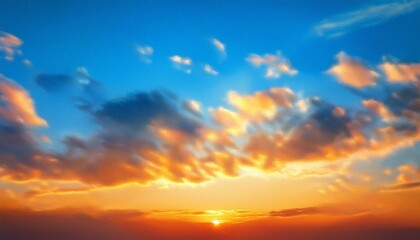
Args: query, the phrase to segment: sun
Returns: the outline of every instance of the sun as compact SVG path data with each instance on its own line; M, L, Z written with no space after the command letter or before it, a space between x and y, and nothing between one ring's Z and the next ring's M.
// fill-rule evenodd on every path
M212 221L213 225L218 226L221 222L217 219L216 219Z

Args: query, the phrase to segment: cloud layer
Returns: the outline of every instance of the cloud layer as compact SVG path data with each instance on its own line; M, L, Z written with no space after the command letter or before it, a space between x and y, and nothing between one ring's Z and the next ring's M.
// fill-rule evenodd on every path
M248 169L252 169L264 172L277 172L290 162L335 161L350 158L383 155L399 147L414 143L419 139L420 97L418 78L412 79L410 75L397 83L385 73L385 81L379 83L387 85L382 94L371 94L358 90L367 86L381 88L373 77L381 78L359 61L340 53L338 57L339 63L329 70L345 85L350 85L361 98L359 106L351 108L339 106L317 97L303 97L286 87L275 87L247 94L231 91L226 94L227 105L204 110L198 101L182 99L168 90L157 90L149 92L136 92L117 98L105 100L102 104L91 104L80 109L92 119L98 130L88 138L68 134L62 140L65 150L49 152L42 151L28 126L45 126L47 122L36 114L33 101L25 90L4 77L0 84L3 102L1 111L2 131L1 147L2 176L12 179L26 179L37 178L78 180L87 184L104 185L115 185L131 182L145 183L162 179L180 183L209 181L220 176L238 176ZM38 85L49 92L54 92L71 87L89 89L94 82L85 68L79 68L75 76L42 74L38 75L35 80ZM275 66L285 63L279 60L279 54L252 58L256 64ZM189 66L192 62L187 58L173 56L175 63ZM383 62L387 64L399 65L399 63Z

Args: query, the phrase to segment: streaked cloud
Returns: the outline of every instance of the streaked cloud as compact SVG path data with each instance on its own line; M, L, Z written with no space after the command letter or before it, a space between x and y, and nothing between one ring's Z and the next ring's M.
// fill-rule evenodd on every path
M412 182L410 183L406 183L394 185L383 187L382 190L386 191L390 191L407 190L416 189L420 188L420 182Z
M207 73L211 75L217 75L220 73L214 69L211 65L207 64L205 64L203 68L203 70Z
M20 55L21 53L20 49L19 48L23 43L23 41L16 36L12 35L12 34L0 31L0 53L2 53L3 54L5 59L9 61L13 61L15 56L16 55Z
M139 54L140 58L140 60L144 62L145 63L152 63L152 59L151 58L154 52L154 50L151 46L147 45L142 45L140 46L136 46L137 53Z
M341 52L336 55L338 63L330 68L327 72L328 73L334 76L341 82L346 85L357 88L362 88L368 86L372 86L376 85L376 80L379 76L379 74L369 68L359 60L352 58L345 53Z
M361 8L336 15L322 21L314 26L313 30L317 35L330 38L342 36L349 32L359 29L377 25L385 22L395 17L415 11L420 7L420 1L416 0L400 0L396 1L377 2L373 4L365 6L361 6Z
M280 78L283 74L291 76L297 75L298 71L294 69L291 65L290 61L286 58L279 52L275 54L266 54L262 56L255 54L250 54L246 60L247 61L256 67L260 67L261 66L265 67L265 71L264 78Z
M309 207L305 208L301 208L287 209L279 211L272 211L268 214L271 216L278 217L290 217L302 215L310 215L320 213L320 210L316 207Z

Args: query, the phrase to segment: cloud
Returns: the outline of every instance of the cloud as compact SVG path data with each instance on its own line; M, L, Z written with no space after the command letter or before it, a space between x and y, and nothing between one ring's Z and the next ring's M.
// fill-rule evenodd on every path
M241 95L234 91L228 92L228 100L230 104L234 107L249 120L253 122L260 122L266 120L271 120L275 117L278 112L278 107L287 108L291 108L293 103L295 99L295 94L291 89L287 88L272 88L266 91L260 91L255 93L251 95Z
M272 211L268 214L271 216L280 217L290 217L302 215L310 215L319 213L321 211L316 207L309 207L305 208L297 208L289 209L278 211Z
M173 62L174 65L176 69L183 71L188 74L189 74L192 72L191 68L190 68L193 62L192 62L191 58L187 57L182 57L178 55L174 55L169 58L171 62Z
M194 113L200 113L201 111L201 103L195 100L189 100L191 101L186 101L184 104L184 105L186 108L188 110Z
M418 63L406 64L389 62L385 62L378 67L385 73L386 77L389 82L416 82L420 81L420 64Z
M13 61L15 56L21 54L21 52L18 48L23 44L22 40L12 34L0 31L0 53L4 53L4 58L9 61Z
M203 68L203 70L207 73L211 75L217 75L220 73L218 72L215 70L214 70L212 66L208 64L205 64Z
M342 13L331 17L322 21L314 26L313 30L317 35L330 38L342 36L349 32L368 27L377 25L387 21L395 17L415 11L420 7L420 1L416 0L409 0L407 1L399 0L397 1L390 1L369 5L371 6L363 6L359 9Z
M400 172L396 179L397 185L405 184L409 183L416 182L420 181L420 167L418 167L408 164L403 164L405 165L401 165L398 167L398 171ZM407 185L410 186L412 185Z
M246 60L247 61L253 65L257 67L264 66L266 67L264 77L267 78L277 78L281 77L281 75L285 74L291 76L297 75L298 71L294 69L293 68L288 59L282 56L283 55L279 52L278 51L275 55L271 54L266 54L262 56L255 54L250 54Z
M96 131L87 137L69 135L62 138L63 150L45 152L37 146L39 136L34 138L25 124L3 114L0 120L1 137L0 144L3 173L10 179L29 179L33 178L48 179L75 180L91 185L116 185L131 182L145 183L162 180L180 183L197 183L211 180L220 176L239 176L246 168L262 172L275 172L294 162L334 161L385 155L398 148L412 144L420 139L420 109L416 105L420 98L419 88L412 83L398 84L378 82L387 85L369 88L359 95L360 90L351 88L361 99L361 104L351 107L337 106L318 97L303 98L288 88L276 87L250 93L228 92L226 99L228 106L211 107L208 112L201 110L201 104L195 100L184 100L168 90L158 90L147 92L136 92L117 98L109 99L101 104L91 106L84 112L96 123ZM411 172L403 170L401 177L405 182L416 181ZM89 77L87 70L81 67L73 78L76 84L78 77ZM4 106L8 106L8 102L4 100Z
M225 131L229 134L233 135L234 136L238 136L242 135L246 133L247 129L248 122L244 119L238 114L222 107L220 107L216 109L210 109L210 113L214 122L215 122L221 126L223 126L223 131Z
M143 45L141 46L137 46L136 48L137 52L140 56L140 60L144 62L145 63L152 63L152 59L151 58L154 52L154 50L151 46L147 45Z
M339 63L335 65L326 72L336 77L342 83L352 87L358 88L362 88L368 86L372 86L376 85L376 80L379 76L379 74L365 66L361 61L352 58L347 55L343 52L340 52L336 57Z
M43 119L37 115L35 108L34 103L28 92L2 75L0 75L0 85L1 101L3 106L0 107L0 116L14 122L19 123L26 125L33 126L46 126L47 122Z
M387 191L393 191L404 190L408 190L420 188L420 182L409 182L411 183L406 183L400 184L389 186L383 187L382 190Z
M102 105L102 107L94 113L96 120L102 125L107 127L112 126L130 130L135 132L140 131L147 127L153 121L158 121L163 122L166 126L182 130L189 134L194 134L199 125L197 122L183 114L179 105L177 106L179 100L173 93L166 91L153 91L149 93L141 92L129 95L119 99L111 100Z
M346 110L340 107L335 107L333 110L333 115L336 117L341 117L345 116L346 112L344 111Z
M227 53L226 52L226 48L225 44L221 42L221 41L215 38L213 38L212 37L211 42L217 50L222 56L222 57L226 57Z
M385 121L389 121L393 119L394 117L394 116L390 111L384 104L373 99L369 99L367 100L363 100L362 103L365 108L379 116Z
M36 84L45 90L49 92L54 92L62 89L70 85L74 84L74 80L71 76L62 74L40 74L36 76L35 80Z

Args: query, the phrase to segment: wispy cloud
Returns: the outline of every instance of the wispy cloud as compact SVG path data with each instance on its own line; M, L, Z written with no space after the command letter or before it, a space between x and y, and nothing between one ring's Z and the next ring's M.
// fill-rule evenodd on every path
M154 50L151 46L147 45L142 45L144 46L137 46L136 49L137 51L140 56L140 60L145 63L151 63L152 61L151 56L153 55L154 51Z
M217 75L220 73L214 69L211 65L207 64L205 64L203 68L203 70L207 73L211 75Z
M313 29L317 35L330 38L339 37L349 32L359 29L380 24L394 17L415 11L420 7L420 0L401 0L399 1L385 2L378 4L367 6L363 6L359 9L339 14L326 19L315 25Z
M226 52L226 47L224 43L223 43L219 40L215 38L213 38L212 37L211 42L222 56L222 57L226 57L227 53Z
M4 58L9 61L13 61L14 60L14 56L18 54L22 54L19 48L23 43L23 41L16 36L13 35L9 33L3 32L0 31L0 53L4 53Z
M290 61L286 58L278 51L275 55L273 54L266 54L262 56L255 54L250 54L246 60L247 61L256 67L265 66L266 68L264 77L267 78L278 78L283 74L289 75L292 76L297 75L298 71L292 67Z

